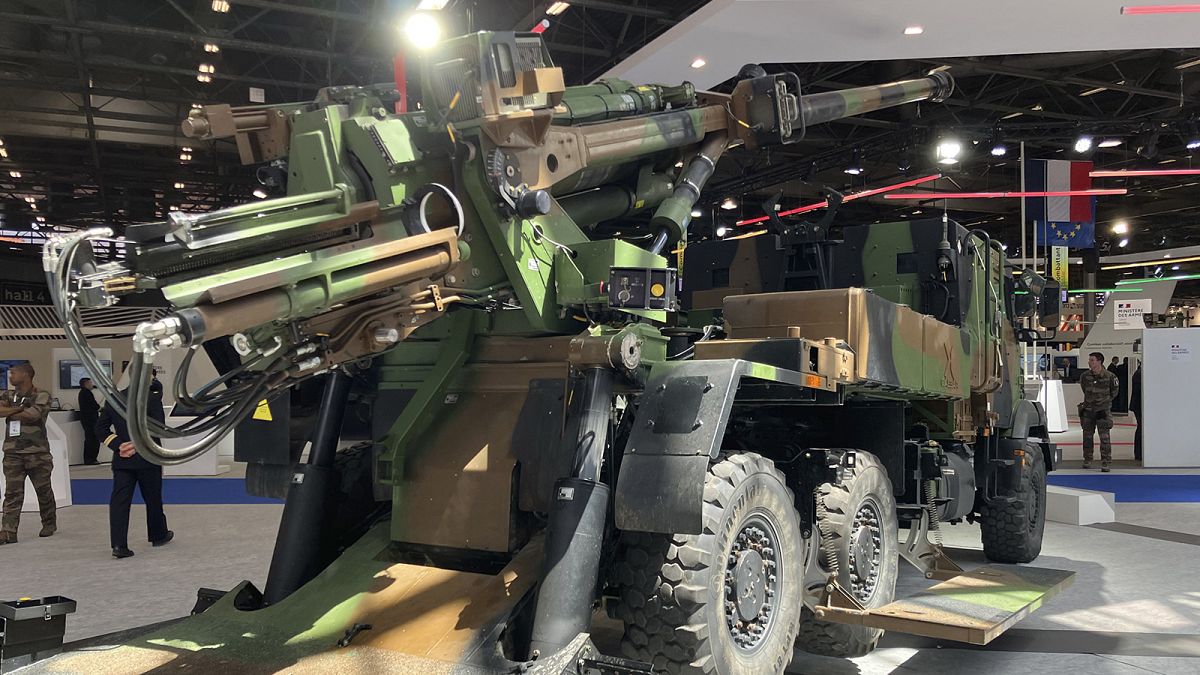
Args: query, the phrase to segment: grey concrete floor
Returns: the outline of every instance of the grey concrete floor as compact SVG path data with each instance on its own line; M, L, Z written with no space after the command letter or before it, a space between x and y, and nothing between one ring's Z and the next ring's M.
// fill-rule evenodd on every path
M19 543L0 546L0 599L62 595L78 601L78 611L67 619L67 642L187 615L195 603L197 588L206 587L227 590L246 578L263 588L283 505L167 505L165 509L170 529L176 533L174 541L157 549L146 543L145 508L139 504L132 507L129 538L134 557L118 560L110 555L107 506L74 506L58 510L58 532L50 538L38 538L37 514L23 514Z
M1120 532L1048 523L1042 557L1032 564L1076 571L1075 583L991 646L980 648L897 634L885 635L878 651L854 660L827 659L798 652L788 672L821 675L936 673L984 675L1007 673L1161 673L1165 675L1200 672L1200 582L1197 543L1184 543ZM144 508L133 506L130 539L137 556L122 561L111 559L107 538L107 509L103 506L76 506L59 511L60 532L50 539L36 538L36 515L26 514L20 544L0 547L0 598L61 594L78 600L80 610L68 620L67 641L75 640L183 616L192 608L198 587L227 589L245 578L263 586L282 508L278 505L167 506L168 521L178 538L166 547L152 548L145 542ZM1119 504L1116 513L1121 523L1200 536L1200 504ZM944 526L944 540L953 557L967 569L983 563L977 526ZM904 565L897 595L910 593L929 584ZM79 477L106 477L108 467L79 468ZM1193 473L1197 470L1157 470L1153 473Z

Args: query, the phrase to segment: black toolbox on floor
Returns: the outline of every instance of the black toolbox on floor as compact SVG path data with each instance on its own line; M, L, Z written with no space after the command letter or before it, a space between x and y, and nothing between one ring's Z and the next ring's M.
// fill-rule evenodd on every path
M66 615L76 611L76 601L62 596L49 596L41 598L23 598L19 600L0 602L0 673L8 672L61 652L65 627Z

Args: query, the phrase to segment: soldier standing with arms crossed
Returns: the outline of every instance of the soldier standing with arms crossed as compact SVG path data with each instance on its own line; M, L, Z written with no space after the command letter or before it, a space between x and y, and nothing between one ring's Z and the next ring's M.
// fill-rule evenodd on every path
M6 482L2 520L0 524L0 544L16 543L18 526L24 499L25 476L30 478L38 498L42 527L39 536L48 537L56 532L56 505L51 483L53 463L45 428L51 401L50 393L38 390L33 384L34 368L26 363L13 366L8 373L15 390L0 392L0 415L6 419L7 426L4 444L3 472Z
M1117 376L1104 367L1104 355L1099 352L1092 352L1088 357L1089 370L1080 376L1080 385L1085 399L1079 404L1079 414L1083 435L1083 452L1084 458L1082 468L1089 469L1093 458L1093 433L1099 431L1102 472L1109 472L1112 453L1110 432L1113 426L1111 406L1119 391L1119 382Z

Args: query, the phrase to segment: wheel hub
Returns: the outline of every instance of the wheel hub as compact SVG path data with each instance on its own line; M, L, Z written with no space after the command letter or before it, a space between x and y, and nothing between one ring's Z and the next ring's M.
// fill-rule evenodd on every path
M852 524L849 553L850 590L859 601L865 604L869 602L877 586L881 565L880 551L882 543L879 512L873 503L868 502L863 504L856 513Z
M743 621L749 621L757 617L765 600L766 566L761 554L752 549L739 553L735 571L735 584L736 602L738 614Z
M736 645L742 650L755 651L767 634L774 612L774 603L780 587L777 546L778 538L775 528L765 517L757 514L747 520L732 541L725 574L725 611L728 629Z

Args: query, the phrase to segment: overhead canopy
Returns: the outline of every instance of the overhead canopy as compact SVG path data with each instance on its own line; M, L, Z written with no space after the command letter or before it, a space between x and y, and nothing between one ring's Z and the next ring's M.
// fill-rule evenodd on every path
M713 87L748 63L836 62L936 58L1009 54L1200 47L1200 14L1129 16L1121 15L1121 6L1149 4L1186 4L1175 0L1053 0L1007 0L1003 2L952 2L945 0L713 0L605 74L638 82L676 82L688 79L701 88ZM920 35L905 35L908 26L924 29ZM690 66L698 57L707 63L697 70Z

